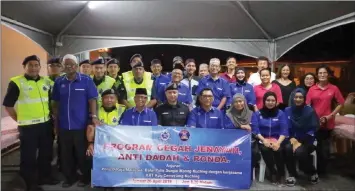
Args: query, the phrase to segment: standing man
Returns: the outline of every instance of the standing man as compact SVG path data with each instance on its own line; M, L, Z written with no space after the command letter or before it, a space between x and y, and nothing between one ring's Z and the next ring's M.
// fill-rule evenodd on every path
M182 83L180 83L183 77L183 71L184 69L182 65L175 65L175 67L172 72L171 82L174 83L176 83L178 87L178 101L188 105L191 105L192 103L192 95L190 90L189 87ZM159 91L158 92L157 98L160 102L165 103L166 99L165 93L165 89L167 85L163 86L165 87L160 87Z
M152 74L152 79L154 82L153 87L155 95L157 95L160 88L160 87L164 86L170 82L170 78L169 78L161 73L163 68L162 65L161 61L158 59L154 59L151 61L151 65L150 67L152 71L153 75Z
M200 106L197 107L193 109L190 113L188 117L187 126L191 127L202 128L210 128L223 129L224 127L224 122L225 116L222 111L214 107L213 106L214 96L211 88L205 88L200 91L199 96L199 100Z
M50 121L49 99L50 79L38 75L41 69L40 60L36 55L32 55L25 58L22 64L25 70L25 74L11 78L3 103L9 116L18 123L18 128L20 135L20 170L20 175L24 180L26 184L26 190L31 191L44 190L37 186L40 184L45 184L54 185L60 182L51 177L51 164L53 148L53 127ZM38 180L37 182L35 174L38 169ZM16 111L14 107L17 102Z
M180 66L184 67L184 65L182 57L178 56L175 56L173 59L173 69L174 69L176 65L182 65ZM172 73L170 73L167 75L170 80L172 76Z
M195 60L190 58L191 59L187 59L185 63L185 68L186 72L185 73L185 78L180 82L183 84L187 85L189 88L192 95L193 102L192 104L194 108L196 101L196 92L195 92L198 85L198 81L201 79L199 77L195 76L196 67L196 63Z
M268 58L262 56L262 57L257 58L256 62L257 64L258 71L256 73L252 73L249 78L248 81L248 83L252 85L253 87L261 84L260 72L259 74L259 72L263 69L270 68L270 64L271 65ZM276 74L273 72L271 72L271 82L275 80L276 78Z
M62 74L62 70L63 70L61 62L61 58L57 57L51 59L47 61L48 69L48 74L49 78L51 81L51 86L53 86L56 79L57 78Z
M227 71L224 73L220 75L220 76L228 82L231 83L235 83L237 81L235 75L235 70L237 65L237 61L235 57L228 57L226 61Z
M95 125L99 124L97 116L97 104L96 102L98 95L96 87L92 79L88 76L76 72L78 68L78 63L77 58L73 55L69 54L64 56L62 63L63 64L66 75L62 76L56 80L53 90L53 102L52 104L55 122L58 127L58 131L60 138L61 149L62 171L65 177L65 180L62 185L63 188L71 187L77 180L76 169L74 165L74 153L80 170L83 174L83 176L77 184L80 187L84 187L89 183L90 177L90 171L86 166L86 150L87 146L86 133L86 128L90 120Z
M199 77L201 78L205 77L209 75L208 66L209 65L205 63L201 63L199 66L199 70L198 74L199 72Z
M127 108L131 108L135 106L135 100L134 100L136 89L141 88L145 88L147 92L148 97L146 101L147 101L148 105L146 106L151 107L155 106L156 102L153 92L153 80L145 78L144 77L144 66L142 62L139 61L133 66L132 71L133 75L133 79L128 80L127 78L123 78L123 82L122 86L120 86L119 90L119 94L122 102Z
M220 65L220 60L217 58L212 58L210 61L209 69L210 73L210 75L203 78L199 81L199 84L196 91L196 94L200 94L201 91L206 88L210 88L212 91L214 98L214 102L213 100L212 106L217 108L220 110L225 110L227 101L231 96L230 90L229 83L223 79L219 77L219 72L221 68Z
M108 60L106 64L107 66L107 70L108 76L114 79L115 79L115 85L114 83L115 90L123 83L121 74L120 76L119 74L120 68L120 64L118 60L114 58L109 60Z
M143 63L143 59L141 55L139 54L135 54L131 57L130 61L130 65L132 69L135 64L139 62ZM135 77L134 76L132 72L132 70L125 72L122 74L123 79L127 81L131 80ZM151 78L152 74L150 72L144 71L144 72L143 76L145 80L151 80Z
M108 89L114 89L115 87L115 79L105 74L106 73L106 69L104 59L99 58L91 63L94 75L92 77L98 92L99 97L98 98L97 103L98 101L98 108L101 106L102 102L101 96L102 92Z
M80 62L79 65L79 69L80 73L84 74L89 76L92 75L92 68L90 62L90 60L84 60Z
M157 124L157 117L155 113L152 109L146 107L146 103L149 97L147 89L143 88L136 88L134 97L135 107L129 109L124 112L121 117L120 122L121 125L142 126L156 126Z
M167 99L167 102L159 106L155 109L158 119L158 125L165 126L185 126L187 121L187 119L189 112L189 107L184 104L180 102L178 102L178 85L175 83L170 83L165 89L165 95Z

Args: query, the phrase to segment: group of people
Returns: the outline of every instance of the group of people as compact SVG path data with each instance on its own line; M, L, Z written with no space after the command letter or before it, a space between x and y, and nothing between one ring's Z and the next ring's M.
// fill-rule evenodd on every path
M252 74L247 81L245 68L237 67L236 57L229 57L226 61L227 69L226 73L221 73L221 61L217 58L212 58L208 64L199 64L199 76L195 75L197 68L194 58L185 61L179 56L174 57L172 71L166 75L162 74L163 68L162 62L156 58L150 62L151 72L146 71L140 54L133 55L130 60L131 70L120 74L120 60L100 58L94 61L84 60L79 63L76 56L68 54L61 58L53 58L48 61L48 76L39 76L41 66L39 58L35 55L26 57L23 62L24 74L11 78L3 104L9 115L19 124L21 161L20 173L30 191L43 190L40 186L46 184L54 185L60 182L51 174L51 165L54 139L57 135L58 151L58 164L65 177L62 187L68 188L78 181L77 185L83 187L90 183L92 161L87 159L94 154L95 126L105 124L114 126L119 125L148 126L183 126L195 128L240 129L252 132L252 168L256 167L262 156L271 174L271 181L275 184L295 185L297 176L296 163L299 163L299 169L309 176L312 183L318 183L318 174L326 173L327 159L329 152L329 138L334 125L334 119L344 103L344 99L337 87L328 82L332 71L325 65L318 67L315 74L309 73L304 76L297 87L293 80L291 65L280 65L277 75L271 71L269 59L260 56L256 61L258 72ZM313 166L311 152L317 150L318 166ZM290 176L285 179L285 164ZM332 108L334 101L337 105ZM81 172L79 177L77 171Z

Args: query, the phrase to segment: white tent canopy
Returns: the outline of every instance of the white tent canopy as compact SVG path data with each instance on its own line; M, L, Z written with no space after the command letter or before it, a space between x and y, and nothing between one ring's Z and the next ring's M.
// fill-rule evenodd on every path
M174 44L204 47L218 49L237 53L253 57L267 56L274 61L301 42L323 31L342 25L355 22L355 2L280 2L228 1L102 1L20 1L10 2L2 1L2 23L24 34L36 42L52 55L62 55L68 53L77 53L102 48L119 47L154 44Z

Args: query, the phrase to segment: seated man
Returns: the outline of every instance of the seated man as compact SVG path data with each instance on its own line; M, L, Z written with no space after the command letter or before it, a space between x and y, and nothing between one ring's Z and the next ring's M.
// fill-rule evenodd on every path
M117 97L116 92L112 89L108 89L103 92L101 96L102 98L102 106L99 108L98 113L98 118L100 122L101 123L106 125L115 126L119 124L119 120L121 116L125 109L125 106L117 103ZM88 143L88 147L86 153L87 156L92 157L94 153L95 127L94 125L90 124L88 126L86 134ZM88 166L89 166L88 170L92 168L92 159L91 157L89 161L88 159Z

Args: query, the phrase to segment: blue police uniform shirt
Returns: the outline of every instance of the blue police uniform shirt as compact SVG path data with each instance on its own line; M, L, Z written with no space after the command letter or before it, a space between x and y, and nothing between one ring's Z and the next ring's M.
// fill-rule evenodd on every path
M226 102L231 96L230 87L228 82L225 80L219 77L217 80L213 80L211 76L206 76L208 77L202 78L199 82L199 84L196 90L196 95L199 95L201 91L205 88L209 88L212 89L213 97L214 95L214 100L212 104L213 107L218 107L223 97L225 97L227 98ZM227 101L224 107L224 109L227 105Z
M231 105L233 100L233 96L237 93L244 95L248 105L253 105L253 107L256 103L256 98L253 86L251 84L244 82L240 84L241 83L235 82L237 83L230 83L231 92L231 96L229 100L228 98L228 105Z
M254 112L252 116L251 123L252 133L256 135L261 134L263 137L268 138L273 138L277 139L282 135L288 137L289 133L288 132L288 125L286 116L283 111L279 110L277 115L275 117L271 117L265 118L261 115L260 111Z
M289 136L292 137L296 138L297 140L301 142L306 138L309 142L312 145L315 139L315 132L318 127L319 121L317 120L319 120L316 113L314 112L312 112L313 116L310 120L312 121L307 121L309 125L308 126L296 127L292 125L291 121L292 109L291 107L287 107L284 112L286 116L288 124L289 130ZM305 107L306 110L313 110L311 106L307 105Z
M178 86L178 102L184 103L187 104L191 104L192 102L192 94L190 89L189 88L189 87L182 83L179 83ZM164 85L165 86L160 87L159 91L157 95L157 99L164 103L165 102L166 102L165 88L166 88L168 84Z
M84 74L76 73L76 79L70 82L65 75L57 78L53 86L52 99L60 105L58 114L59 120L59 127L63 129L72 130L86 129L89 119L89 99L95 99L99 96L95 85L91 77Z
M199 107L195 107L190 113L188 117L187 124L187 126L191 127L202 128L210 128L221 129L225 128L224 125L224 120L225 115L218 109L214 107L211 107L211 108L207 113L203 108Z
M155 94L153 95L158 95L160 88L164 86L170 82L171 81L170 78L169 78L166 76L162 74L158 75L160 76L152 76L152 80L154 80L153 87L154 85Z
M141 126L156 126L158 125L157 121L157 117L155 112L152 109L148 108L143 108L145 109L141 112L139 112L136 110L136 106L125 111L122 115L120 120L120 124L122 125Z

